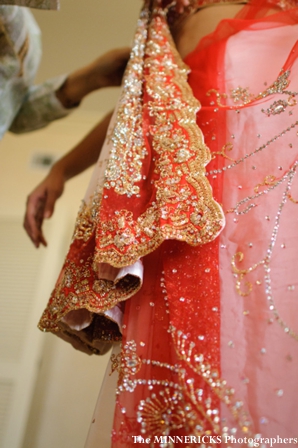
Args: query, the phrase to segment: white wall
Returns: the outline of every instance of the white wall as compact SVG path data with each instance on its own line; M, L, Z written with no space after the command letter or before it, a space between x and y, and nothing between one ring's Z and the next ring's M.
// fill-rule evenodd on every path
M23 448L82 448L84 443L108 358L91 357L75 351L72 347L52 335L40 333L36 327L38 316L32 324L37 338L42 337L43 350L39 361L40 365L24 441ZM12 217L19 218L21 229L21 221L25 206L26 196L44 176L46 171L31 168L31 157L38 152L58 156L81 138L98 120L98 114L79 111L67 119L58 121L45 130L21 136L6 135L0 146L0 217ZM59 271L72 233L75 216L88 183L91 171L87 172L68 183L64 194L57 204L51 228L55 234L46 230L49 246L44 252L50 252L58 237L61 245L55 248L60 254L52 254L53 263L47 260L50 270L48 274L53 282ZM42 287L37 306L40 314L44 308L54 284ZM28 259L37 251L32 244L29 248ZM14 280L18 282L17 272ZM22 431L18 426L15 431ZM12 448L10 445L2 448Z

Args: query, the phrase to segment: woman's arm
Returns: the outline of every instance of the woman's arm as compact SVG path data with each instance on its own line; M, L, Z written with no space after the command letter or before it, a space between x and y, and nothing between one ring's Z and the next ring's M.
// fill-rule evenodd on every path
M24 227L33 244L37 247L41 244L45 246L47 245L42 229L43 220L52 216L56 200L62 195L66 181L87 169L97 161L99 155L105 139L108 126L112 115L112 111L77 145L68 153L55 163L46 177L28 196L24 221Z
M125 67L129 58L130 52L130 48L122 48L109 51L91 63L75 71L69 75L64 83L56 92L56 96L65 108L70 108L78 105L84 97L93 91L101 88L120 85Z
M67 77L61 76L48 80L41 84L32 86L27 91L21 107L10 126L9 130L14 133L19 134L39 129L46 126L51 122L55 120L66 116L77 106L78 106L84 97L95 90L111 86L117 86L121 84L122 78L130 53L130 47L110 51L101 56L91 63L71 73Z

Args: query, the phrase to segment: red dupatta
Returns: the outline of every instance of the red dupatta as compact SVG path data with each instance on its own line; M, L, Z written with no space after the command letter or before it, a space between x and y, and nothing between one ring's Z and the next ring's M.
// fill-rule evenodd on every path
M189 78L194 94L202 104L201 110L186 81L188 70L177 54L170 35L164 9L145 6L139 21L131 59L125 76L123 90L106 145L111 150L103 181L95 188L92 182L77 221L73 242L53 294L40 322L40 328L52 331L86 352L104 352L103 345L120 339L121 315L124 307L123 343L122 354L112 361L120 373L113 436L113 448L131 447L137 435L150 439L151 446L172 446L171 436L179 446L217 445L217 438L224 446L236 432L246 442L237 442L236 446L249 446L256 434L282 434L285 428L283 417L272 411L277 405L269 392L276 389L275 399L281 396L282 367L277 370L272 341L282 340L278 354L286 347L293 354L296 334L290 325L284 323L273 301L270 291L282 288L271 284L267 262L271 262L273 245L267 245L267 239L274 238L274 210L282 211L285 199L260 202L265 197L271 198L286 181L289 189L297 167L285 150L281 156L276 142L281 136L285 145L293 145L290 134L297 124L289 125L281 114L279 134L271 136L272 126L266 115L279 118L278 110L295 112L295 88L291 90L290 101L286 102L277 95L287 95L291 70L296 73L296 54L287 46L280 59L283 72L276 69L278 58L272 58L273 79L268 78L268 87L264 87L263 73L249 77L254 91L231 83L232 94L228 95L229 75L237 80L237 66L228 65L229 45L237 49L237 57L242 44L246 45L246 31L251 29L276 31L287 43L292 40L281 32L288 26L297 24L297 11L291 9L291 2L283 2L284 13L278 13L274 19L264 17L273 3L253 1L242 9L236 20L223 21L214 33L201 41L196 50L186 61L192 68ZM250 213L256 206L250 204L256 196L265 219ZM284 167L283 177L265 177L277 166ZM282 160L266 157L265 149L273 146ZM274 312L278 326L267 328L268 312ZM288 366L287 384L292 389L294 365ZM266 370L277 384L267 390ZM219 203L223 203L229 225L223 230L224 218ZM258 155L258 163L248 170L252 154ZM293 287L292 271L288 268L287 285ZM262 224L271 216L272 232ZM102 159L96 168L94 179L98 178ZM257 142L263 133L266 139L262 145ZM248 264L246 269L240 267L243 257ZM263 406L269 396L273 406ZM259 277L259 269L264 266L268 269ZM288 416L291 405L283 404ZM109 269L109 275L102 276L103 269ZM271 252L262 260L264 249ZM249 153L248 142L256 149ZM248 304L238 298L251 298ZM270 39L264 41L270 50ZM288 225L288 234L295 231ZM259 111L261 103L265 112ZM257 229L262 229L259 239Z

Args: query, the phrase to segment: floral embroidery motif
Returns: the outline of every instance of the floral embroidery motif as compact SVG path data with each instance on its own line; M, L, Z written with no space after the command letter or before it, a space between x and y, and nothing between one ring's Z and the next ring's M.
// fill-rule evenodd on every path
M136 345L135 341L129 341L125 344L124 349L124 355L122 359L122 363L121 367L122 373L125 376L134 375L140 370L142 363L142 362L140 358L136 353Z
M236 400L234 390L228 386L224 380L220 378L219 372L211 366L197 350L196 345L182 332L171 326L170 328L179 362L177 366L170 366L158 361L144 359L140 359L137 354L137 349L135 341L128 341L122 351L120 373L120 379L117 394L124 392L134 392L137 386L148 385L152 392L145 400L141 399L138 405L137 421L140 426L140 433L152 436L167 436L174 430L184 428L186 434L191 434L196 437L202 436L207 434L224 436L229 434L230 428L221 425L219 405L220 401L228 407L239 429L247 436L252 436L250 419L247 412L243 407L243 403ZM142 378L141 369L142 364L149 364L165 369L176 374L177 378L159 380L152 378ZM199 378L200 387L195 387L194 377ZM212 400L210 391L212 391L215 398ZM134 379L135 374L139 374L137 378Z
M168 435L170 431L184 427L186 422L184 405L182 405L183 401L183 397L181 393L175 390L171 390L169 387L160 390L158 394L153 393L148 399L141 401L138 407L137 417L138 421L142 423L142 432L152 434L152 436Z
M236 103L241 103L238 107L245 106L255 101L260 100L274 94L285 94L290 96L287 101L280 100L275 102L266 110L262 108L262 112L267 114L268 116L278 114L284 111L286 106L295 106L296 102L295 98L298 93L286 90L290 83L289 78L290 74L290 70L286 70L280 75L274 83L262 92L256 95L250 94L248 88L237 87L236 89L231 90L230 98ZM219 92L215 89L212 89L207 92L207 96L210 96L215 93L217 105L221 107L230 107L225 104L221 101L228 98L228 94Z
M200 354L195 350L196 344L188 340L188 336L171 326L171 332L178 357L189 368L193 375L198 375L206 385L206 388L195 390L193 386L194 380L187 375L185 369L180 370L181 379L180 383L184 389L184 393L188 396L197 413L203 415L205 420L210 424L215 434L219 434L223 436L227 435L229 430L227 426L221 428L218 405L212 403L211 394L208 393L208 387L214 392L214 396L218 397L229 409L242 432L248 436L252 436L251 428L252 424L248 413L243 407L243 403L236 400L234 396L235 391L227 385L225 380L221 379L218 371L211 366L208 362L204 360L204 356ZM199 432L197 427L197 436L205 433ZM198 421L196 416L195 421Z
M246 88L239 87L231 91L231 97L235 103L239 103L247 104L252 100L253 96L253 95L249 93L249 89L247 88Z
M110 375L112 375L115 371L119 372L120 371L121 361L121 352L116 355L117 354L112 354L110 359L111 361L111 370Z

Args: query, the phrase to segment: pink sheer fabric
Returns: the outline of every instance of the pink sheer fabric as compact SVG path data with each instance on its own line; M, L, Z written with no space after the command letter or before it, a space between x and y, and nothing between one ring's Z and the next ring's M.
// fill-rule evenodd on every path
M126 304L122 363L112 447L130 446L132 434L150 438L153 446L199 446L205 441L210 446L249 446L253 443L268 446L279 438L293 447L297 442L297 409L292 398L296 394L297 358L297 284L295 261L297 250L297 150L297 62L298 8L265 17L270 5L255 2L242 10L238 18L221 22L215 33L202 40L196 50L184 60L190 68L189 82L202 107L197 116L197 121L214 158L207 168L207 176L212 186L215 199L222 203L226 216L226 226L217 240L199 248L193 248L170 240L144 260L146 275L142 290Z
M54 292L40 323L42 329L53 331L87 352L103 352L110 341L123 340L121 353L113 356L112 365L119 373L112 443L113 448L131 447L144 438L150 447L245 446L268 446L281 440L291 446L297 445L297 407L293 399L297 391L297 280L295 262L297 255L297 218L298 188L296 176L298 157L297 63L298 9L291 1L252 1L243 8L235 19L221 21L215 32L203 39L185 61L190 68L188 80L198 104L185 81L186 71L171 41L164 11L159 8L142 12L123 91L102 156L97 166L78 219L73 242ZM98 180L105 165L105 176Z
M212 153L217 156L209 167L209 176L222 183L222 202L226 217L226 226L219 239L220 292L221 302L221 374L234 389L240 409L243 405L251 416L250 430L265 437L293 437L297 435L295 407L291 399L295 387L297 368L295 357L297 350L297 321L294 302L297 286L294 261L297 250L296 202L297 182L295 178L297 162L297 115L295 95L297 95L297 7L289 13L282 12L261 19L257 7L254 11L258 18L254 20L251 7L247 5L236 20L223 21L214 34L201 41L195 52L187 57L186 61L192 70L189 79L195 95L202 101L202 108L198 115L198 120ZM227 427L233 427L231 416L222 407L221 414L226 420ZM206 73L205 68L212 57L214 66Z

